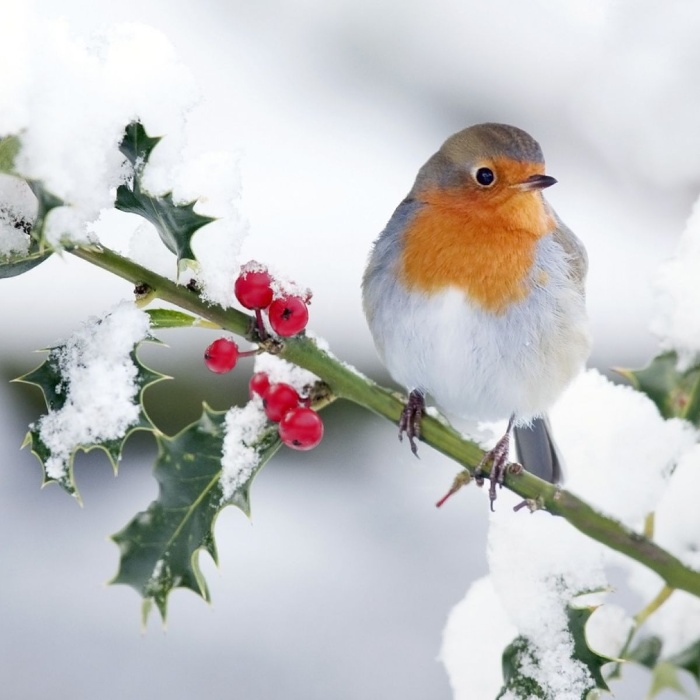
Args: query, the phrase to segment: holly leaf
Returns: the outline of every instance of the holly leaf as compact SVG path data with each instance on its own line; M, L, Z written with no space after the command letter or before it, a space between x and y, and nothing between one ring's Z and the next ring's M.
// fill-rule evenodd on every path
M150 324L152 329L193 327L220 328L220 326L200 317L195 316L176 310L158 308L146 310L146 312L150 317Z
M509 697L526 699L533 698L547 698L546 693L534 679L524 671L531 666L533 659L533 653L529 640L523 636L518 636L504 651L502 658L502 665L504 684L498 696L497 700L509 693Z
M22 274L32 269L50 257L54 251L52 246L47 245L44 234L46 219L50 211L57 207L63 206L63 201L46 190L40 181L26 181L37 199L37 215L33 222L9 216L9 223L26 234L29 239L29 245L26 252L12 254L5 256L0 256L0 278L8 278ZM0 143L0 162L2 159L2 145L8 139L2 139ZM0 163L0 173L3 167Z
M41 182L32 180L27 182L36 197L38 201L38 207L37 216L31 227L31 236L38 244L41 251L45 250L49 247L45 239L45 225L48 214L54 209L65 205L65 202L58 197L47 190Z
M505 649L502 659L504 684L497 698L503 698L509 692L509 697L526 699L535 698L548 698L548 693L531 676L531 668L538 663L535 650L528 639L521 634ZM602 674L602 666L613 660L594 652L588 644L585 633L586 623L596 608L592 605L580 608L568 607L567 612L569 632L573 640L574 649L572 658L584 664L588 671L591 680L590 684L581 695L582 700L595 695L594 691L609 689Z
M147 387L168 377L146 367L138 358L135 347L129 356L137 370L135 381L137 389L138 411L136 419L117 437L103 438L96 437L93 441L76 444L69 452L65 461L48 446L42 437L42 418L32 424L21 447L29 446L41 463L43 476L43 484L55 482L80 501L79 493L75 482L73 466L75 454L80 450L88 452L94 449L101 449L106 453L116 474L125 442L132 433L138 430L157 431L144 410L143 403L143 393ZM44 362L34 370L15 380L19 382L37 386L41 391L48 409L47 417L61 410L70 399L70 387L61 369L61 361L66 345L60 344L48 349L48 355Z
M46 260L54 253L50 250L46 250L42 252L38 243L35 239L31 239L28 252L21 254L15 254L5 257L0 257L0 278L7 278L17 276L27 272Z
M666 661L689 672L700 685L700 640L681 651L669 657Z
M603 690L609 690L602 673L602 666L614 660L599 654L590 648L585 633L585 627L590 617L597 608L593 606L586 606L581 608L569 607L567 611L569 630L574 640L574 658L582 662L587 668L595 684L592 688Z
M124 137L118 149L124 154L135 169L140 174L145 164L147 163L151 153L155 147L160 141L162 137L149 137L141 123L137 122L132 122L126 127Z
M141 124L132 123L126 129L120 149L135 168L130 186L125 184L118 187L115 203L115 207L122 211L139 215L154 225L166 247L177 256L178 267L191 261L196 261L191 245L192 236L202 227L216 219L201 215L194 211L195 201L179 204L174 203L171 191L158 197L142 191L141 174L160 138L148 136Z
M159 197L154 197L144 193L137 187L130 188L126 185L121 185L117 190L117 197L115 201L115 207L122 211L140 215L154 225L158 232L162 241L170 251L176 254L179 266L183 261L195 261L195 256L191 246L191 241L193 234L203 226L215 220L214 218L200 215L194 211L195 202L180 204L175 204L171 192Z
M224 444L226 412L214 412L205 405L200 419L173 437L156 434L159 452L153 473L159 485L159 497L112 538L119 547L121 555L119 569L111 584L129 584L143 597L143 620L145 624L152 605L156 605L164 622L167 615L168 596L174 588L188 588L209 602L209 592L198 563L200 550L205 550L217 563L217 553L213 530L216 518L224 507L233 504L249 516L250 510L249 492L254 477L281 445L276 427L269 423L245 446L255 453L254 463L247 477L232 491L225 492L222 486L222 457Z
M649 669L653 669L657 664L661 654L662 646L662 640L656 636L650 636L642 639L631 649L625 658L629 661L635 662Z
M681 372L677 368L677 353L668 351L656 357L644 368L638 370L617 368L616 371L629 380L636 389L644 393L653 401L664 418L684 418L700 428L700 366L695 366Z
M652 671L652 677L650 687L647 696L647 700L652 700L663 691L669 689L677 692L686 697L689 697L678 676L678 668L667 661L662 661L655 666Z

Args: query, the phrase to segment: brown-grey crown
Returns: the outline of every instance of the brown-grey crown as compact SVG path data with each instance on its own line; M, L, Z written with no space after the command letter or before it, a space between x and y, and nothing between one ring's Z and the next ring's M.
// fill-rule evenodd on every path
M491 158L504 157L523 162L543 163L544 159L542 151L537 141L525 131L510 125L495 123L484 123L471 126L453 135L447 139L440 150L452 160L459 163L464 163L485 157Z

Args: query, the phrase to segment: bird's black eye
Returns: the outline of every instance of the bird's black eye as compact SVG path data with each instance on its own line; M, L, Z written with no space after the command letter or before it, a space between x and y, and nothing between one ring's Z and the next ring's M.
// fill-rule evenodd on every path
M489 168L485 167L481 167L476 171L475 176L477 183L485 187L491 186L495 180L495 175L493 171Z

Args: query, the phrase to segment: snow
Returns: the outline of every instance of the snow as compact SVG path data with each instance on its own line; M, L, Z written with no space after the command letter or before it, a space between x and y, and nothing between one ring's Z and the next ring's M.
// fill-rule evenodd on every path
M655 529L655 538L658 543L693 568L700 570L700 512L697 501L700 490L700 445L695 445L684 453L656 510Z
M573 658L574 642L568 628L567 608L579 593L606 588L607 582L603 568L603 547L586 537L562 519L554 518L543 512L532 514L522 511L515 512L508 506L517 501L512 494L504 494L499 509L491 518L488 539L488 554L490 573L495 591L511 622L528 640L533 659L526 673L537 682L552 700L579 700L590 683L588 671L581 662Z
M30 239L28 235L12 224L13 218L0 211L0 257L8 257L14 255L24 255L28 253Z
M96 219L101 209L112 206L115 187L125 179L124 158L117 148L127 124L139 116L151 133L168 132L168 143L154 157L153 171L157 173L170 167L169 160L180 148L184 109L193 103L195 95L193 80L176 60L172 46L159 31L139 25L121 25L87 39L74 36L67 23L60 21L43 21L28 14L32 27L32 49L26 57L24 78L15 88L16 109L0 116L0 133L22 133L22 146L16 160L16 170L25 177L43 181L47 189L71 206L72 214L54 226L52 219L67 216L58 208L48 216L50 242L57 243L67 233L76 241L87 240L85 224ZM12 65L21 63L16 57Z
M196 275L205 299L229 307L234 301L232 282L238 269L240 246L248 226L238 210L240 190L239 156L229 151L196 153L185 152L189 137L187 116L200 97L192 74L177 58L170 41L159 30L139 24L121 24L87 37L77 36L66 22L45 20L17 3L9 3L14 24L3 21L3 28L12 27L12 34L0 30L1 55L9 51L14 71L5 71L0 78L0 89L5 105L0 114L0 135L21 133L21 147L14 168L23 177L42 181L48 190L69 205L53 209L47 217L45 236L50 245L61 246L70 242L107 241L122 253L131 252L137 262L177 277L174 257L166 268L160 241L151 225L142 222L129 247L124 231L133 231L136 225L126 214L102 217L101 212L112 208L116 189L132 174L118 148L127 124L139 118L150 136L167 136L156 145L142 174L142 189L155 195L171 192L177 204L198 200L194 211L218 219L196 233L192 244L200 263ZM0 251L22 251L22 238L0 221L2 240ZM3 200L16 209L24 198L2 185ZM152 229L147 237L142 228Z
M130 237L128 247L128 257L145 267L171 280L175 280L177 273L177 269L174 256L163 243L156 229L150 224L134 217L137 223ZM121 229L120 233L124 232L124 222L120 221L117 226ZM104 223L105 212L100 221Z
M696 360L700 349L700 315L697 311L700 306L700 286L697 282L700 265L700 198L695 203L682 235L678 243L675 255L660 267L654 282L656 309L651 324L651 329L659 338L662 348L677 351L680 369L686 369Z
M310 303L312 294L310 289L299 284L287 276L280 270L272 266L260 262L256 260L251 260L240 267L239 274L243 274L247 272L258 272L263 271L268 272L271 278L270 286L273 292L273 300L287 296L298 296L305 300L307 304Z
M293 280L289 279L278 273L273 276L271 287L273 291L273 299L282 298L288 296L296 296L304 299L309 305L312 295L311 291L309 288L299 284Z
M255 356L254 372L265 372L270 379L271 383L285 383L289 384L297 390L303 396L305 388L313 384L318 381L318 377L312 373L287 361L268 353L263 353Z
M619 605L607 603L596 608L586 626L586 639L589 647L599 654L615 660L623 649L633 625L633 621L629 614Z
M697 431L688 423L679 419L664 420L651 400L631 387L612 383L596 370L591 369L583 373L573 382L550 412L553 434L564 456L565 487L632 528L640 529L647 514L655 509L663 493L674 465L683 452L694 444L698 437Z
M454 700L490 700L496 697L503 684L501 661L503 650L517 637L517 628L511 623L496 594L491 577L484 577L472 583L462 601L456 604L450 613L444 630L440 659L445 666L453 692Z
M37 212L37 202L28 185L21 180L7 175L0 175L0 257L6 257L12 254L19 254L26 253L29 247L29 237L27 233L22 227L23 223L31 224L35 219Z
M131 357L134 347L148 335L150 318L131 303L123 302L102 318L93 318L59 347L52 359L56 364L63 380L60 388L65 397L65 404L59 410L50 410L35 425L41 440L51 453L44 463L48 477L61 481L66 478L72 454L77 448L124 437L129 429L138 422L140 410L137 379L138 369Z
M173 192L174 200L179 203L197 200L195 211L200 214L218 218L213 222L206 225L195 234L192 245L199 264L196 276L204 299L227 308L235 304L234 281L238 274L241 245L248 232L248 223L241 215L239 205L241 185L240 181L239 158L233 153L221 152L215 153L211 152L202 155L187 163L180 169Z
M700 445L695 445L682 456L655 513L655 541L695 570L700 570L700 511L697 506L697 499L700 492ZM659 635L663 641L663 656L669 656L698 641L700 626L700 600L696 597L681 591L675 591L669 599L647 620L649 633ZM636 565L629 565L629 585L640 594L645 601L651 600L660 591L663 584L658 576Z
M143 182L152 193L173 191L176 201L198 200L196 211L221 218L205 227L192 240L201 268L196 273L205 298L228 307L247 223L239 213L240 192L237 157L215 152L195 157L182 155L188 138L186 115L198 98L192 75L178 61L169 42L157 29L124 24L95 37L75 37L67 23L49 22L33 15L23 2L8 2L0 24L0 61L14 70L0 72L0 134L22 132L23 148L16 166L28 177L44 179L49 189L72 205L50 213L46 234L51 242L105 238L110 228L133 231L129 252L138 262L174 278L177 275L173 255L167 252L151 225L105 214L116 186L125 179L122 157L117 148L125 123L139 116L150 134L167 136L154 151ZM547 31L544 49L525 62L506 53L487 65L472 58L463 65L476 67L470 83L478 99L484 86L499 85L499 93L515 104L524 96L534 119L539 108L543 113L568 115L617 174L619 181L601 181L624 206L624 184L632 179L646 179L663 193L697 186L700 101L693 87L700 51L695 39L700 22L690 3L675 1L663 13L654 4L599 1L564 5L540 2L558 16L561 31ZM558 699L572 693L583 681L581 667L570 661L571 643L562 623L565 606L588 587L605 586L604 565L609 562L599 549L563 522L543 514L509 513L509 496L502 490L489 537L490 578L475 583L448 621L442 655L457 697L494 697L501 648L518 630L532 640L536 656L552 670L541 680ZM692 496L699 492L697 433L681 420L663 421L651 402L628 387L615 386L595 371L580 375L551 413L555 436L565 457L566 487L638 530L647 512L656 511L656 540L692 566L700 567L700 523ZM119 309L75 335L59 360L67 376L65 407L40 420L41 437L53 452L46 468L54 478L64 478L72 451L82 443L122 436L135 420L135 369L126 351L147 332L147 322ZM700 349L697 270L700 265L700 199L694 208L674 258L660 269L655 286L658 310L651 326L664 348L677 350L682 368L695 360ZM453 94L466 73L454 70L455 46L476 46L476 54L487 52L492 44L489 9L438 7L428 23L441 32L438 50L413 63L393 43L366 36L369 49L388 56L403 56L394 74L433 85L434 76L442 76L438 91ZM227 414L221 487L225 498L246 482L257 464L257 454L252 446L265 420L258 399ZM681 648L696 637L700 627L700 603L690 596L677 592L649 621L650 629L663 636L667 651ZM12 216L34 216L20 184L5 184L0 194L11 210L0 213L0 255L26 250L27 238L12 225ZM301 390L317 378L271 355L256 358L256 369ZM627 619L619 610L604 605L592 620L597 620L610 636L597 642L611 650L618 644ZM506 37L520 35L524 20L533 10L515 4L498 20ZM662 582L628 562L632 586L648 600L659 591ZM396 13L392 4L386 10L399 25L393 36L410 35L426 18L419 12ZM297 195L292 188L272 187L265 194L264 211L282 209ZM614 229L613 205L606 201L594 210L606 240ZM302 207L284 212L284 227L293 228L294 216L309 219ZM585 41L571 41L570 25L582 19ZM291 282L280 281L276 295L306 292ZM498 97L478 101L499 112ZM317 132L309 142L320 152L322 139ZM111 328L123 312L131 322ZM586 209L585 191L576 194ZM358 11L348 4L345 18ZM560 66L553 77L545 69Z
M268 425L261 398L256 396L243 407L233 406L227 413L225 419L225 435L223 444L222 471L219 482L222 493L221 503L229 502L240 487L246 484L260 462L260 456L255 444L261 433Z
M353 365L337 356L331 351L329 342L324 338L315 333L312 329L307 328L305 331L306 336L310 339L314 341L318 349L340 364L347 370L352 373L360 379L364 381L374 381L361 372Z
M530 657L524 668L552 700L578 700L589 681L587 669L573 657L573 640L567 629L566 607L576 604L580 594L608 589L606 567L612 564L630 569L630 585L648 601L662 588L659 579L619 556L610 556L606 548L573 528L565 520L540 512L514 511L509 507L518 501L512 493L500 490L495 512L491 516L488 539L489 577L481 592L469 590L463 611L451 615L445 632L450 653L442 655L457 697L484 700L492 697L497 678L482 679L489 689L481 691L473 678L461 681L473 672L471 661L464 661L475 647L483 643L484 612L478 598L490 586L493 592L489 633L500 640L514 636L513 629L528 639ZM696 567L700 565L700 516L692 500L700 488L700 449L696 445L698 433L689 423L678 419L664 420L650 399L629 387L612 383L595 370L585 371L574 381L551 411L552 429L564 459L565 487L639 532L648 513L656 510L657 542ZM649 621L671 650L696 639L700 625L700 604L693 596L676 594ZM587 632L592 648L610 657L619 652L631 625L629 616L616 607L603 605L593 616ZM456 659L461 658L465 667L458 669Z

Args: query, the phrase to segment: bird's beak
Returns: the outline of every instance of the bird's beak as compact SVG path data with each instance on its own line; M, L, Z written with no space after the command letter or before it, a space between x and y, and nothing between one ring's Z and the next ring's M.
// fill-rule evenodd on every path
M521 183L517 183L514 187L522 191L526 191L540 190L554 185L557 181L554 177L542 174L533 174Z

